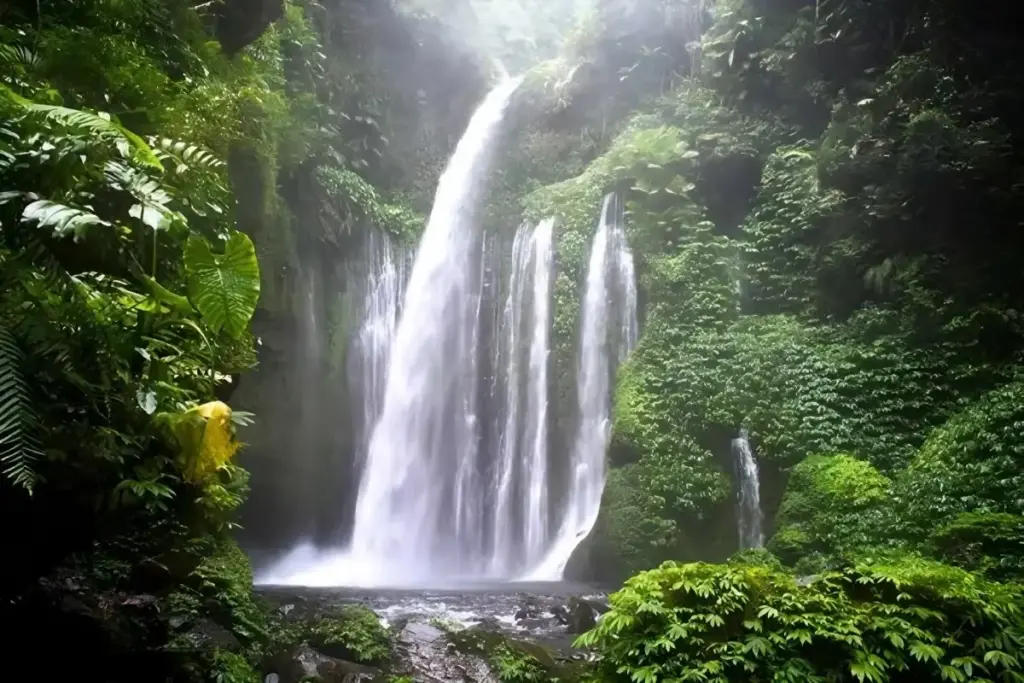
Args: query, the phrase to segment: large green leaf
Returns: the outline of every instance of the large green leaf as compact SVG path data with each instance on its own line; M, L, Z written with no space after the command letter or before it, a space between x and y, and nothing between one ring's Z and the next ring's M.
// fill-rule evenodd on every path
M228 240L223 254L215 254L206 239L196 235L190 236L186 245L184 258L188 281L189 298L212 330L217 331L224 329L233 337L237 338L244 332L256 308L260 291L260 274L254 245L245 233L234 232Z
M27 385L22 369L23 355L9 330L0 323L0 467L4 476L16 485L31 491L36 478L32 463L42 455L32 435L33 413Z

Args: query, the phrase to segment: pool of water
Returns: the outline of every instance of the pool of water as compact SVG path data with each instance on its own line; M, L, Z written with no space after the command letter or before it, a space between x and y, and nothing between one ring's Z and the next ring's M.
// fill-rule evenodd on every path
M415 588L361 588L339 587L330 588L262 585L257 588L258 592L285 611L348 604L360 604L372 609L387 626L407 621L456 625L463 628L481 626L500 631L510 636L544 643L560 649L568 647L574 637L556 614L572 596L581 597L596 605L605 604L606 592L592 586L571 582L517 582L513 583L479 582L458 585Z

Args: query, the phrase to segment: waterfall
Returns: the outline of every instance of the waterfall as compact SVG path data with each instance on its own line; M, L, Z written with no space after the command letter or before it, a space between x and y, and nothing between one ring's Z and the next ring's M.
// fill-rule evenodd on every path
M553 256L553 219L546 219L532 230L527 224L519 227L513 242L508 292L502 310L495 367L505 380L503 416L498 429L497 452L492 483L494 510L491 527L493 541L489 569L491 575L509 577L542 559L548 540L549 491L548 486L548 362L550 339ZM529 333L528 347L523 344L524 331Z
M556 489L550 452L550 358L554 272L554 219L520 227L513 235L483 234L476 217L502 117L518 81L507 81L491 92L477 110L441 178L429 220L406 282L404 260L380 237L368 241L362 317L347 370L364 408L357 421L358 443L365 446L349 547L322 550L305 545L258 578L261 583L410 587L484 579L560 579L571 554L595 524L603 492L614 372L637 343L637 295L633 259L627 244L622 213L614 195L606 196L594 235L583 293L577 375L578 427L561 465L568 465L563 488Z
M759 493L760 484L758 467L752 451L746 430L742 429L739 436L731 441L731 447L738 486L738 509L737 513L740 550L763 547L762 516Z
M391 345L400 309L400 304L407 276L408 254L403 250L396 249L387 234L372 228L366 236L360 258L349 274L349 287L362 302L356 330L348 359L348 374L352 404L360 414L354 426L357 432L356 466L361 466L365 458L373 428L383 407L384 390Z
M599 225L592 244L583 301L577 382L578 424L573 448L569 489L559 530L545 559L527 576L532 579L560 580L574 550L591 531L598 516L605 480L605 458L610 432L611 380L614 369L611 358L621 362L634 347L637 339L636 290L633 260L625 238L622 216L614 193L604 199ZM618 330L608 329L612 317L617 318Z
M482 279L478 257L480 239L474 217L506 107L519 81L505 81L489 94L474 114L438 184L434 205L411 271L400 320L396 329L381 415L373 431L358 497L348 561L339 568L338 582L353 584L415 583L441 576L479 575L485 571L483 527L485 488L467 486L477 473L478 431L475 366L478 352Z

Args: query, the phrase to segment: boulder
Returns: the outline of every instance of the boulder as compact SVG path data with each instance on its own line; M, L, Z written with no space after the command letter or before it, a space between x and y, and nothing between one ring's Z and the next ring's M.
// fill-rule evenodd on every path
M305 645L300 645L289 652L274 658L265 668L265 677L276 675L279 683L298 683L314 677L323 683L358 683L383 682L386 678L380 670L325 655Z
M577 596L574 596L569 599L567 604L568 618L568 631L572 634L582 634L592 629L596 623L597 611L590 602Z

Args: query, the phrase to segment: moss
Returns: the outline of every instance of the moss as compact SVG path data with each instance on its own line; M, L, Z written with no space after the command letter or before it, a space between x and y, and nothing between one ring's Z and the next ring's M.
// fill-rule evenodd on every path
M552 650L536 643L509 638L500 633L476 628L448 631L447 636L458 652L479 656L486 660L494 673L503 683L526 683L557 680L564 681L580 680L586 667L585 663L557 660Z
M374 612L362 606L347 605L337 609L330 614L319 616L306 626L306 638L310 646L327 655L361 664L379 665L385 662L391 655L391 645L387 632Z
M1024 580L1024 516L1001 513L969 512L960 514L950 522L936 529L929 538L934 552L945 561L967 569L981 571L996 580Z
M814 455L798 464L792 471L777 519L777 532L768 545L770 549L792 565L805 553L816 551L829 555L841 555L857 552L880 543L884 539L878 532L879 517L889 504L890 480L868 463L848 454L830 456Z
M205 679L219 683L259 683L262 678L252 665L243 657L236 653L221 649L214 649L207 657L207 669L205 673Z

